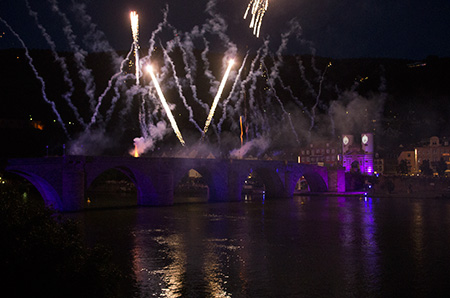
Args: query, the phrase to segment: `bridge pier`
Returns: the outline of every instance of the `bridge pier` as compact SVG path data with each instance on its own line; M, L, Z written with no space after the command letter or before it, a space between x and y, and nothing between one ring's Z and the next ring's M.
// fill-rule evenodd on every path
M287 197L292 198L294 194L295 188L298 180L301 178L302 174L301 172L296 171L295 172L293 168L287 167L284 171L284 196Z
M345 192L345 168L341 167L337 167L339 168L332 168L328 169L328 191L333 192Z
M242 174L240 175L233 166L232 161L224 161L219 164L217 168L211 171L211 182L209 185L209 202L215 202L240 201L242 188L243 183Z
M80 161L75 161L71 160L67 162L64 161L61 177L62 183L61 196L60 194L61 204L61 211L77 211L83 209L84 202L85 196L85 181L84 162Z
M156 171L152 170L151 172L139 174L135 173L136 179L136 185L138 193L138 205L145 206L156 206L173 205L174 199L174 178L173 171L166 169L160 168Z

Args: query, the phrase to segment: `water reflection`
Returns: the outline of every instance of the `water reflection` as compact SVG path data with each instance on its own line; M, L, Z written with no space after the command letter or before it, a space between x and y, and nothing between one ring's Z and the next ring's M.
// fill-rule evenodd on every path
M181 291L183 284L183 276L185 275L186 261L186 256L185 251L178 235L167 235L167 231L159 230L148 230L146 231L139 231L134 233L135 239L135 247L133 252L134 262L134 270L139 287L141 291L141 297L146 297L152 293L154 296L163 297L182 297Z
M135 239L134 258L134 270L141 293L141 297L146 297L152 295L163 297L201 296L207 293L212 297L231 297L233 293L228 290L238 284L240 288L245 282L245 273L241 271L245 266L245 260L241 255L247 255L240 242L247 243L247 239L237 238L231 239L227 236L231 234L230 225L242 235L248 234L245 230L245 218L237 214L219 214L215 212L209 212L199 216L192 216L180 217L174 214L166 214L158 225L164 225L164 222L169 222L172 226L168 229L160 228L139 230L134 232ZM141 222L141 226L146 226L148 219L144 217ZM236 271L240 272L238 279L234 276ZM187 209L196 208L191 206L183 206ZM233 276L233 282L230 282L230 276Z
M364 201L361 205L361 211L362 217L361 224L363 232L363 242L362 246L364 265L365 264L364 273L367 279L367 285L368 289L373 290L372 294L376 294L375 290L379 287L378 283L380 275L379 257L380 253L377 240L378 232L378 227L375 220L374 209L374 205L376 204L376 200L369 197L365 197L360 201Z
M118 250L120 256L126 259L122 264L132 264L140 297L350 297L421 296L442 297L450 291L450 201L442 200L375 199L362 197L295 197L291 200L261 200L255 199L234 203L200 204L183 204L167 207L96 211L83 214L84 226L91 239L105 239L118 246L125 246ZM97 233L108 236L98 237Z
M424 247L424 223L423 212L422 208L423 208L422 204L418 201L414 201L412 204L412 215L413 221L412 219L411 235L413 242L413 248L416 267L420 270L423 266L424 256L423 257Z
M319 278L329 277L331 281L342 280L342 283L331 283L335 291L343 291L346 295L359 297L375 295L379 287L380 270L379 259L380 252L377 240L378 227L375 218L374 206L377 201L367 197L347 197L307 198L303 197L295 200L297 204L300 216L311 223L308 228L313 230L318 248L328 254L319 253L320 260L313 260L312 266L323 263L327 263L328 272L320 274ZM313 213L316 218L310 218ZM312 251L312 256L317 252Z

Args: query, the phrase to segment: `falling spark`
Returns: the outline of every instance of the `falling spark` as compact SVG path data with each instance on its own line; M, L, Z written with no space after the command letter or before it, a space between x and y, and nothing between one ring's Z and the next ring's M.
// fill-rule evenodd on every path
M225 73L220 85L212 106L211 108L204 127L203 133L205 136L208 129L214 115L215 110L224 88L228 77L232 67L234 63L234 59L231 59L228 64L228 66Z
M139 76L140 72L139 59L139 47L138 43L139 35L139 19L138 15L135 10L130 13L131 26L133 39L133 41L135 57L136 79L136 84L139 85Z
M185 141L183 139L180 131L175 120L168 104L166 100L154 73L151 65L147 65L147 71L149 72L156 89L161 102L163 106L168 117L172 127L179 140L183 147L185 145Z
M268 7L268 0L251 0L248 5L243 18L246 19L249 12L251 11L252 16L249 28L253 28L253 34L257 37L259 38L260 32L261 27L263 18Z
M243 120L242 118L244 117L240 116L240 128L241 132L240 134L241 148L243 145Z

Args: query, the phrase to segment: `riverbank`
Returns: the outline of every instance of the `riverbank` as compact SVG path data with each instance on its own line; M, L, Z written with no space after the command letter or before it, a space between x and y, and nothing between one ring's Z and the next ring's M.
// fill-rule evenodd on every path
M325 196L360 197L366 197L389 198L403 198L430 199L435 198L450 199L450 191L441 191L425 192L421 191L410 193L403 193L397 192L393 193L379 192L371 192L373 191L363 192L364 191L359 192L355 191L356 192L332 192L318 193L310 192L294 193L294 195L299 196Z
M312 196L318 195L339 196L359 196L380 197L431 198L450 198L450 179L448 178L437 177L397 176L382 176L378 177L372 176L366 178L365 189L361 190L357 189L353 190L347 188L347 192L331 192L323 193L301 192L295 193L295 195ZM348 184L355 185L354 183Z

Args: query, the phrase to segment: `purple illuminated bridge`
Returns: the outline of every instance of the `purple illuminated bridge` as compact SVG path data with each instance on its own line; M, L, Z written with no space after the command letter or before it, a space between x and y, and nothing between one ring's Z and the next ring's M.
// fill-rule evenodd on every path
M121 171L133 182L137 190L137 205L157 206L174 204L174 188L190 169L194 169L202 175L209 188L209 202L236 201L241 200L241 193L245 180L250 172L256 172L265 186L266 192L266 197L293 197L296 183L304 175L312 192L345 191L345 181L343 168L332 170L322 167L285 161L219 159L163 158L129 157L74 156L10 159L6 169L27 179L35 186L42 196L46 204L60 211L74 211L82 209L84 205L86 191L95 179L107 170L114 169Z

